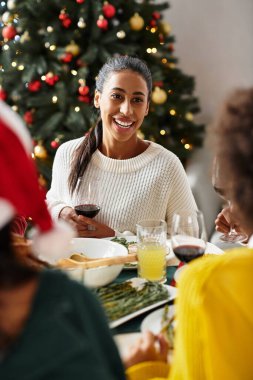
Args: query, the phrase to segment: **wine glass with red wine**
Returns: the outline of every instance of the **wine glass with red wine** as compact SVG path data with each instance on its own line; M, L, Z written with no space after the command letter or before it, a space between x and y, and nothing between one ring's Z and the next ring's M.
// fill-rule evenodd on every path
M76 204L74 208L77 215L82 215L86 217L93 218L99 213L100 209L99 187L99 183L98 178L94 177L87 179L84 176L83 180L81 177L78 181L77 188L76 200L75 202Z
M172 220L171 235L171 243L173 251L176 257L182 262L187 263L199 257L204 255L205 249L206 247L207 237L203 214L201 211L183 210L174 213Z

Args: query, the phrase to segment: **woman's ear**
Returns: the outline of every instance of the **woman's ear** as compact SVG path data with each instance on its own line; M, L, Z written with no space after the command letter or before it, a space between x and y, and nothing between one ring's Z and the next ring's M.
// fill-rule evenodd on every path
M95 108L100 108L100 92L96 90L95 91L94 100L94 104Z

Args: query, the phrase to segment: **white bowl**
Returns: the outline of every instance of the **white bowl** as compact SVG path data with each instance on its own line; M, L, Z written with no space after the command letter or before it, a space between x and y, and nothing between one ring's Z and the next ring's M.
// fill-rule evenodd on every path
M118 256L127 256L128 252L127 248L122 245L108 240L92 238L74 238L71 242L71 247L70 256L74 253L82 253L91 258L102 258ZM100 287L108 284L115 280L123 268L123 264L119 264L113 265L89 269L82 270L81 278L79 278L86 286L94 288L95 287ZM67 273L72 277L76 275L71 272Z

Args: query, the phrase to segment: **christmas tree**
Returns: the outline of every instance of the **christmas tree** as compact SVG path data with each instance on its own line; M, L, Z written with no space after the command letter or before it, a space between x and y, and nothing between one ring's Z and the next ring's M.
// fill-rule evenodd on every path
M34 156L45 185L50 182L51 168L54 155L59 145L68 140L84 135L94 123L97 116L93 107L94 80L102 64L110 57L119 54L136 55L146 61L153 75L153 89L149 117L145 119L141 134L146 139L155 141L174 152L184 162L194 149L202 143L204 127L194 122L194 114L199 112L198 101L194 95L194 78L183 73L177 66L177 60L174 54L174 37L169 24L163 20L162 12L170 6L167 1L160 2L149 0L112 0L108 2L100 0L3 0L0 4L1 25L0 82L0 98L6 101L25 121L34 139Z

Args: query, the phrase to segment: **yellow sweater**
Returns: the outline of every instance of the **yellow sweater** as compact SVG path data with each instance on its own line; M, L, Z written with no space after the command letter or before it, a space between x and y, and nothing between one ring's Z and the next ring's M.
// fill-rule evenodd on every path
M143 380L159 378L174 380L253 380L253 249L245 248L236 248L221 256L214 256L204 257L193 262L189 266L181 275L178 292L178 300L176 305L177 331L176 330L174 357L169 375L168 368L164 364L152 362L139 364L128 369L127 374L129 380Z

